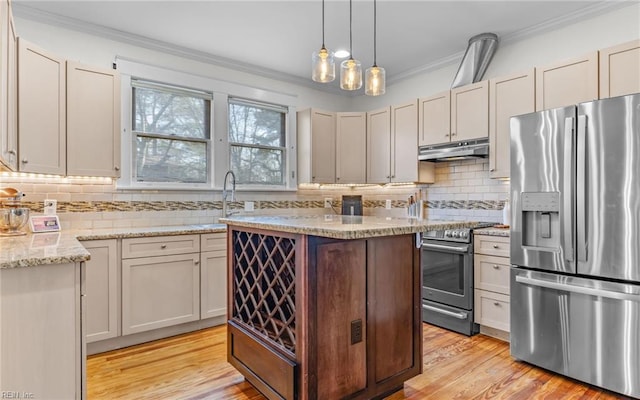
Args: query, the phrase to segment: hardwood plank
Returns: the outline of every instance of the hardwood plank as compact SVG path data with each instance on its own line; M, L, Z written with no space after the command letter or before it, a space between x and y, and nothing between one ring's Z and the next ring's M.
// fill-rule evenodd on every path
M202 399L261 400L266 399L226 361L227 326L220 326L109 352L90 356L87 362L88 399L175 399L198 400ZM483 335L468 337L423 323L423 359L424 373L406 382L403 389L387 397L387 400L469 399L486 400L548 399L553 400L610 400L628 398L623 396L561 376L511 358L508 343Z

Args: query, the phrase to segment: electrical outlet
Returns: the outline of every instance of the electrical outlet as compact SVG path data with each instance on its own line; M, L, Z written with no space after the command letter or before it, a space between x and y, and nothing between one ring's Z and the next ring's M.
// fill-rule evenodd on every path
M385 208L388 210L392 209L391 208L391 200L389 199L387 199L385 203Z
M57 210L57 200L51 199L45 199L44 202L44 215L55 215Z
M325 198L324 201L324 208L331 208L332 206L332 198Z
M358 343L362 341L362 321L363 320L359 319L357 320L351 321L351 343L352 345Z

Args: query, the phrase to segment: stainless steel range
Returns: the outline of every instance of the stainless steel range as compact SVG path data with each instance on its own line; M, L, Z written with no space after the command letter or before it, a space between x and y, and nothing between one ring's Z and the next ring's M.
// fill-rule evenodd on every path
M421 262L423 280L422 291L422 311L423 321L449 329L467 335L472 335L479 332L479 326L474 323L473 304L473 238L471 229L456 229L452 230L430 231L423 235L421 250Z

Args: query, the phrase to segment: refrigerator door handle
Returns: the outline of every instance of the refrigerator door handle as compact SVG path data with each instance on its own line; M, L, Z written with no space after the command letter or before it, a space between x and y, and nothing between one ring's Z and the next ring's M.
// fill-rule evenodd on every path
M569 117L565 119L564 162L563 169L564 173L563 180L564 184L563 203L563 215L562 219L564 224L563 241L564 256L567 262L574 262L574 244L573 229L574 223L573 214L574 194L575 192L573 183L574 169L574 165L573 161L574 157L573 152L575 146L574 123L574 118Z
M600 289L574 285L570 284L537 279L524 276L516 276L515 278L516 282L533 286L559 290L567 292L570 292L594 296L619 300L626 300L640 302L640 295L636 293L626 293Z
M577 215L576 219L577 223L577 257L578 261L587 262L586 234L587 227L586 218L586 168L588 167L586 164L586 131L587 119L586 115L579 115L577 118L577 169L576 191Z

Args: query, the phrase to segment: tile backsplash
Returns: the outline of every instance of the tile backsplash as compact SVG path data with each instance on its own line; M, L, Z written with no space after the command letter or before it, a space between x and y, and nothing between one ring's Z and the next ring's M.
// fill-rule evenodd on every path
M341 195L362 194L365 215L405 216L408 197L419 191L426 193L425 205L427 218L431 219L488 221L500 223L502 219L502 210L508 191L508 182L489 179L488 161L484 159L440 163L436 164L436 183L430 185L393 187L375 186L362 187L326 186L302 188L295 192L237 192L235 202L229 203L230 208L248 214L300 214L333 212L324 207L324 198L331 198L335 210L339 210ZM112 179L94 178L61 178L9 173L3 173L0 177L0 187L13 187L25 193L24 205L36 213L43 212L43 201L48 198L58 200L57 211L64 229L78 229L172 225L204 224L216 222L221 215L222 204L220 191L178 191L118 190ZM243 211L247 201L254 202L254 211ZM385 208L386 200L391 200L391 211Z

